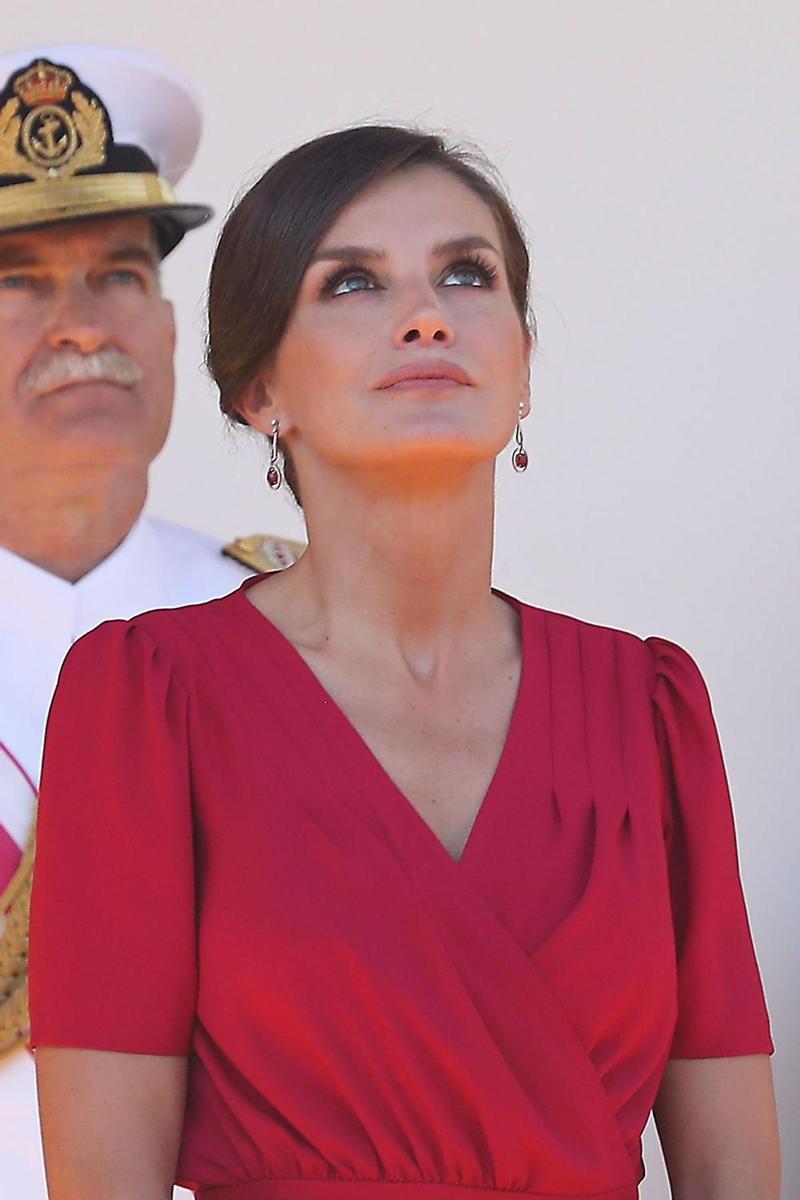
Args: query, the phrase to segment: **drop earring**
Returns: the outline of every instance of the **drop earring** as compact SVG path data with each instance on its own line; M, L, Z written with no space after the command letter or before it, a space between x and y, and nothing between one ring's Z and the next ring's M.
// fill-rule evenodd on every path
M527 470L529 463L529 456L524 446L521 421L523 406L520 402L519 415L515 431L515 446L511 458L512 466L515 472L521 473Z
M279 434L279 421L275 418L271 422L270 449L269 465L265 477L266 483L271 490L275 491L281 488L284 480L284 475L279 462L278 438Z

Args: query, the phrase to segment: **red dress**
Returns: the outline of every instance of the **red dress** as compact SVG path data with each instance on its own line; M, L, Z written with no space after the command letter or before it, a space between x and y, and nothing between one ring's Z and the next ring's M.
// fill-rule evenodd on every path
M34 1044L190 1056L189 1092L177 1180L209 1200L411 1200L529 1197L635 1200L642 1171L640 1141L668 1057L711 1057L772 1052L769 1024L743 902L725 771L707 692L694 660L680 647L508 600L521 614L524 668L505 748L460 860L456 862L392 781L293 647L247 598L253 579L222 600L106 623L77 642L65 661L47 728L31 927L30 996Z

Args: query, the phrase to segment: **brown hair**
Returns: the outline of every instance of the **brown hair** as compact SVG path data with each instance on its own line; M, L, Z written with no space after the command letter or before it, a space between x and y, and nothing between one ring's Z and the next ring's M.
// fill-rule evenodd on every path
M389 125L361 125L321 136L298 147L275 162L232 208L225 222L212 263L208 295L208 329L206 363L220 390L220 409L232 422L247 424L238 407L244 391L277 350L292 313L301 281L319 243L342 209L365 188L391 174L423 165L444 168L477 193L491 210L499 228L511 294L523 328L535 336L535 324L528 301L529 255L520 223L491 165L475 151L449 145L442 136L408 127ZM285 454L285 477L299 503L298 480L290 456Z

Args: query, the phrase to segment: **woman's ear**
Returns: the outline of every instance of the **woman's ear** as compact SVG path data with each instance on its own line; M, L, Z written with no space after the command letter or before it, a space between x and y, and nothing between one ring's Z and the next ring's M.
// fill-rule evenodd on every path
M266 382L263 376L259 375L252 380L240 395L237 405L238 410L248 425L265 433L270 433L272 420L275 414L272 400L267 389Z
M247 386L240 395L237 406L238 410L248 425L268 436L273 432L273 420L278 419L281 433L287 433L293 426L283 407L276 404L265 374L259 374Z

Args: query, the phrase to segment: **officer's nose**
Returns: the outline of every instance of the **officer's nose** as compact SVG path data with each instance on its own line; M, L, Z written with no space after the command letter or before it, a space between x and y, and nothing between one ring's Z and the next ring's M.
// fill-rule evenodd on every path
M83 354L93 353L107 342L109 334L98 300L88 288L80 286L69 289L55 299L47 331L47 341L51 348L56 350L71 347Z

